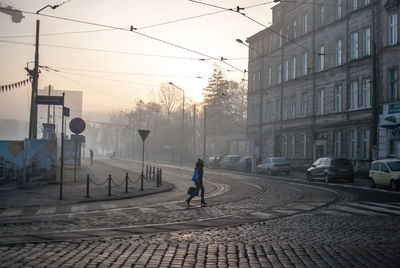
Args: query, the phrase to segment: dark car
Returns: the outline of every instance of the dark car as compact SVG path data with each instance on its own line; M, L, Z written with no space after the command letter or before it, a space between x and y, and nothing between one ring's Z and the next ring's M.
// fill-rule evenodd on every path
M349 181L349 182L353 182L354 178L354 171L353 166L350 160L341 158L334 158L334 159L326 157L318 158L307 171L307 179L311 181L315 178L325 179L324 180L327 184L331 181L339 179L345 179Z
M240 155L228 155L223 158L223 159L220 163L220 167L224 169L230 169L234 170L236 165L239 161L241 157Z
M214 155L210 157L209 157L206 162L206 166L212 168L219 168L220 166L220 161L225 157L222 155Z
M252 157L248 156L246 156L241 158L240 158L239 162L236 165L235 170L240 171L247 172L251 172L252 168Z

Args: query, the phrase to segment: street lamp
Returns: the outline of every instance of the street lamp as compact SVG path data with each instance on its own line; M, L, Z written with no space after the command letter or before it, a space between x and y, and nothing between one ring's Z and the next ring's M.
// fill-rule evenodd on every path
M261 52L245 43L240 39L236 39L237 42L249 48L250 49L255 51L258 55L259 65L260 70L259 87L259 96L260 100L259 111L259 160L261 160L262 154L262 147L263 149L262 142L262 129L263 121L262 114L263 102L262 85L263 65L262 58L262 54Z
M184 138L184 109L185 95L185 91L181 88L171 82L168 82L169 84L178 89L182 91L183 95L182 108L182 138ZM180 160L182 166L183 159L183 155L184 147L183 149L184 144L184 143L182 144ZM183 142L183 139L182 140Z

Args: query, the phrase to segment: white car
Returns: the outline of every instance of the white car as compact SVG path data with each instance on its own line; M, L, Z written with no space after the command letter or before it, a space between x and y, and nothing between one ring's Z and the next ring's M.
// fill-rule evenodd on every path
M290 164L288 160L282 157L271 157L269 158L265 158L262 163L257 166L256 170L258 174L266 174L271 175L274 173L278 173L282 172L288 174L286 175L290 174Z
M369 171L369 177L368 182L370 187L373 188L377 185L383 185L390 186L394 190L399 189L400 185L400 159L384 159L375 161L371 162L371 167Z

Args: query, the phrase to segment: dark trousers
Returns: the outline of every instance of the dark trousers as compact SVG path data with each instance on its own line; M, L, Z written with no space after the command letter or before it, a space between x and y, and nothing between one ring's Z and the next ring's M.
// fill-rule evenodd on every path
M201 191L201 195L200 193L201 199L201 203L205 203L204 198L204 191L205 193L204 187L203 185L199 183L195 183L196 189L190 196L188 199L189 203L193 197L197 195L198 195L199 191Z

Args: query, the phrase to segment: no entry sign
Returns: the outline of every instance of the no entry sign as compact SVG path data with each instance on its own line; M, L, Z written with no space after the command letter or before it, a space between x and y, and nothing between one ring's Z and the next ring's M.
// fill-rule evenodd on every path
M81 133L85 130L86 126L85 121L83 119L79 118L75 118L71 120L69 126L71 131L76 134L80 134Z

